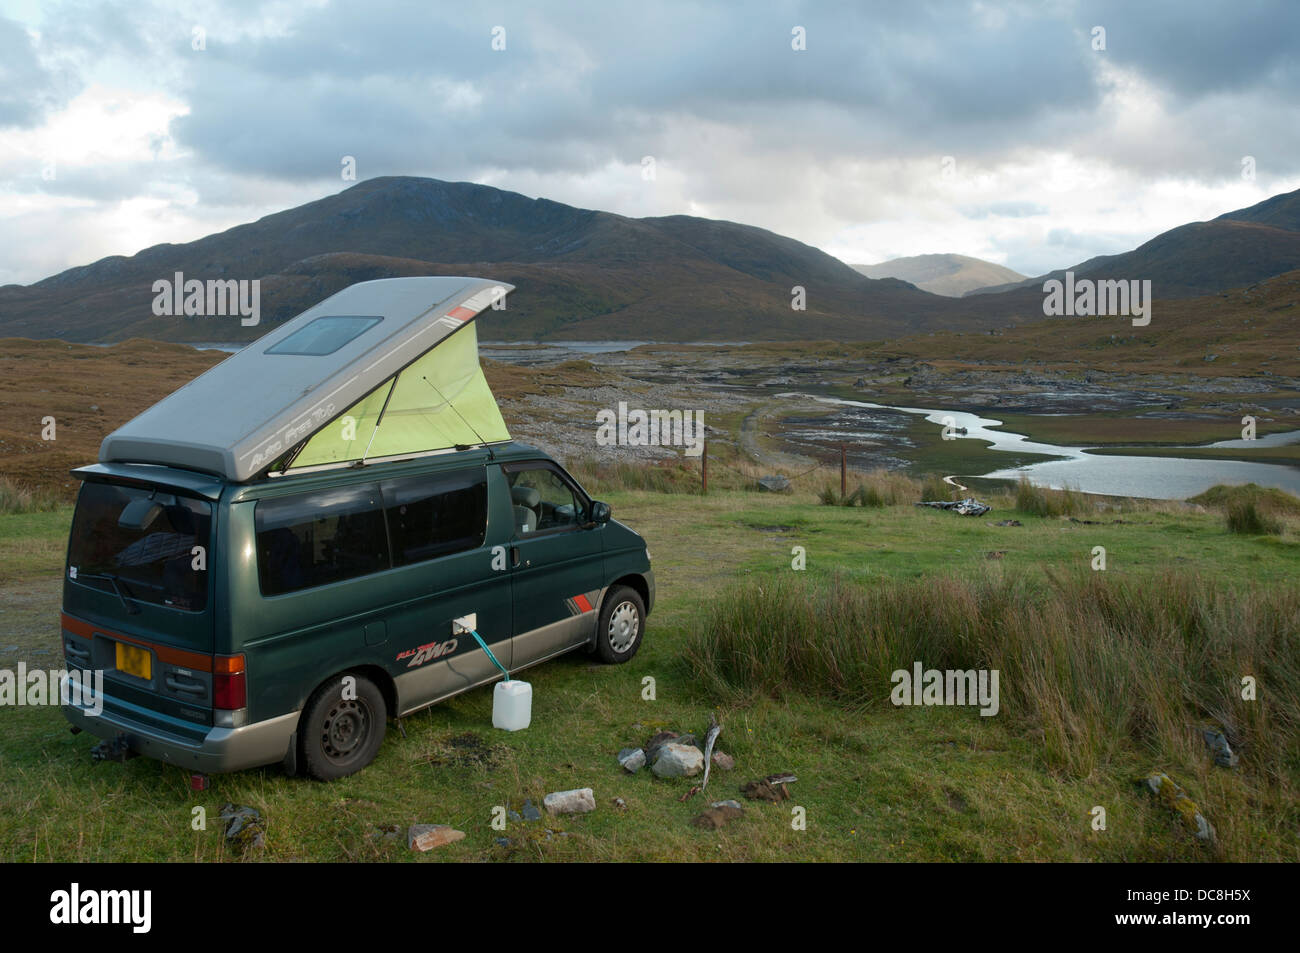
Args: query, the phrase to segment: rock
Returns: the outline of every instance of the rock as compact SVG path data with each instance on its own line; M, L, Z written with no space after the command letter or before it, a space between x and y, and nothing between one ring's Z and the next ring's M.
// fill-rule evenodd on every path
M763 779L749 782L741 787L741 792L747 798L754 800L764 800L774 803L789 799L791 795L786 786L787 782L797 780L792 774L769 776Z
M737 809L743 809L742 805L737 801L733 799L727 799L721 801L713 802L710 807L717 808L727 806L733 807Z
M733 819L743 815L743 808L733 802L711 807L691 820L691 825L708 830L716 830L721 828Z
M697 747L701 747L695 734L687 732L674 739L675 744Z
M1019 520L1011 519L1004 519L988 525L1003 527L1020 527L1023 525Z
M584 788L547 794L544 799L544 807L550 815L585 813L595 810L596 805L592 788Z
M676 732L668 731L660 731L651 737L643 747L644 752L648 763L652 765L657 758L659 749L664 745L672 741L676 740L678 736Z
M401 826L396 824L389 824L385 825L379 825L371 835L372 838L387 840L396 840L400 839L402 832Z
M222 808L219 815L220 819L226 822L225 837L228 843L240 854L252 849L259 849L265 847L265 840L259 813L256 809L227 803Z
M621 797L616 797L613 802L615 808L621 811L627 810L627 802Z
M1215 830L1182 788L1163 773L1155 773L1140 781L1156 796L1158 800L1177 814L1186 828L1193 833L1196 838L1205 842L1214 842L1216 835Z
M1232 768L1236 766L1239 760L1237 754L1233 752L1225 735L1212 727L1203 728L1203 737L1214 756L1215 764L1221 767Z
M791 485L789 479L781 475L768 475L758 479L757 484L760 489L767 492L789 492Z
M628 773L635 774L646 764L646 754L641 748L628 748L620 750L617 757L620 764Z
M523 820L528 821L537 821L541 819L541 814L537 807L531 801L531 799L526 799L522 809Z
M89 405L92 412L100 412L101 410L100 406L96 404Z
M726 771L732 771L735 767L735 761L733 757L717 749L712 756L712 764L719 769Z
M408 831L408 849L424 852L459 841L465 838L466 834L447 825L425 824L414 824Z
M677 744L671 742L662 746L651 770L657 777L692 777L701 772L704 766L703 754L697 747Z

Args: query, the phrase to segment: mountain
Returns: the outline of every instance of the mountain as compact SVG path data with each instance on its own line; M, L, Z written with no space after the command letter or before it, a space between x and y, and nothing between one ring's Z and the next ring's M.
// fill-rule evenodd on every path
M1128 253L1095 257L1075 266L1025 280L971 291L965 297L999 294L1032 288L1040 292L1043 282L1051 278L1061 279L1067 269L1074 272L1076 278L1151 279L1153 294L1158 298L1185 298L1221 292L1286 272L1300 266L1300 190L1275 196L1251 207L1226 213L1210 221L1185 224L1160 234Z
M988 326L986 309L926 293L895 279L871 280L816 248L759 228L686 216L635 218L579 208L480 185L407 177L369 179L334 195L187 243L157 245L129 257L115 256L68 270L31 285L0 287L0 336L57 337L75 341L114 341L134 337L183 341L239 341L251 339L349 284L366 279L411 275L466 274L494 277L517 286L504 311L485 314L483 336L501 339L537 338L695 340L867 339L910 332ZM261 322L257 327L242 328L237 317L155 317L152 284L178 272L188 279L261 279ZM806 310L791 309L794 286L805 288Z
M853 264L849 266L868 277L876 279L892 277L908 282L925 291L943 296L960 297L965 293L986 286L1011 284L1023 281L1026 277L1004 266L976 258L955 254L925 254L916 256L895 258L875 265Z

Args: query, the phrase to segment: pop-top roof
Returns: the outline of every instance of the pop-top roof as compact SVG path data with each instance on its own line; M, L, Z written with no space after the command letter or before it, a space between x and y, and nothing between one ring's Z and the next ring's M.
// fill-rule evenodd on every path
M478 364L474 317L513 285L471 277L412 277L368 281L349 286L241 350L108 435L101 445L99 461L160 464L211 473L238 483L259 476L275 465L322 465L510 439Z

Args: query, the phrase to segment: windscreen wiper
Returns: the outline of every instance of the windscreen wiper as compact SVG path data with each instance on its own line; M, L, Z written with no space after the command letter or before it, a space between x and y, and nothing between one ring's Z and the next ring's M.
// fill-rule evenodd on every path
M104 573L90 573L78 572L77 579L85 578L100 579L109 581L118 597L129 614L137 614L141 611L138 606L128 601L128 597L124 592L125 586L116 575Z

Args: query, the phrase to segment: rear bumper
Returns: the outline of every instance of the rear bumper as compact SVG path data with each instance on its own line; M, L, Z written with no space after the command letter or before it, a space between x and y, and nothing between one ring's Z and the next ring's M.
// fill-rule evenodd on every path
M136 753L192 771L212 774L225 773L276 763L285 759L300 715L294 712L238 728L212 727L200 742L195 743L140 724L117 712L104 711L94 716L75 705L63 705L63 712L71 724L100 738L111 739L124 734L127 747Z

